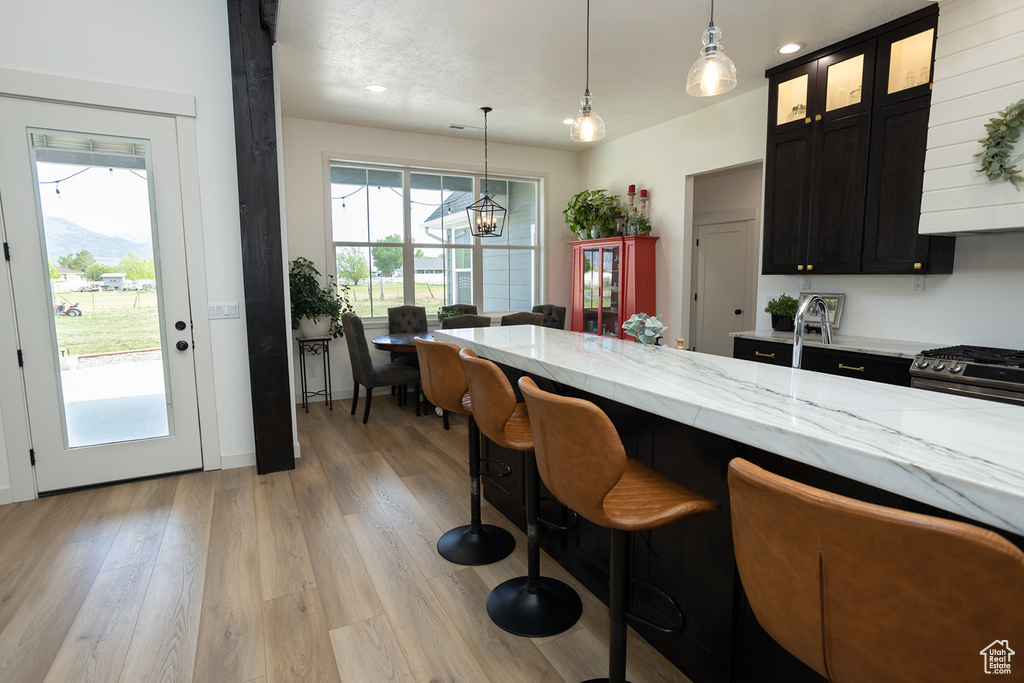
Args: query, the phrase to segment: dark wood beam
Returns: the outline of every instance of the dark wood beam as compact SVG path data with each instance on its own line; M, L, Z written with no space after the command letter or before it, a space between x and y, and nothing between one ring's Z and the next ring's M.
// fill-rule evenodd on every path
M229 25L243 269L251 395L258 474L294 469L294 460L288 349L291 339L285 325L284 278L276 149L276 127L271 32L261 25L261 0L227 0Z

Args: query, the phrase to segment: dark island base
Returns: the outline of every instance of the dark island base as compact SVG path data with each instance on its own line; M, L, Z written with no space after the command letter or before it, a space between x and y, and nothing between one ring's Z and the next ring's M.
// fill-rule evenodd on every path
M654 468L657 472L723 505L720 513L676 523L634 536L632 576L663 589L680 603L688 620L684 633L670 636L637 624L636 630L695 683L793 683L825 681L778 645L759 626L745 598L734 563L727 478L727 463L739 456L771 471L807 484L871 503L978 524L907 498L606 399L535 377L542 389L593 401L607 413L617 428L627 454ZM610 532L570 513L543 487L540 517L551 524L541 524L541 547L607 605ZM484 498L525 532L524 456L487 442L488 456L510 464L513 474L504 478L484 477ZM656 623L671 624L675 614L660 596L634 583L631 612ZM1024 538L994 530L1024 549ZM522 372L504 366L513 386ZM569 531L558 531L554 526L569 527Z

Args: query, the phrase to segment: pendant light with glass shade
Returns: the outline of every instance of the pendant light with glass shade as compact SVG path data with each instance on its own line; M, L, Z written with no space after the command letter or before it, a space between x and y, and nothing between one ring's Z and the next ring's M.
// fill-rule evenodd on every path
M580 101L581 107L577 117L573 120L570 131L571 140L585 142L595 141L605 137L606 132L604 123L601 117L592 111L591 96L589 89L589 34L590 0L587 0L586 85L584 94Z
M474 237L501 237L507 210L491 198L489 194L487 143L487 114L493 109L489 107L480 107L484 114L485 176L481 192L483 196L477 201L467 207L467 215L471 232Z
M700 56L689 71L686 90L689 95L701 97L718 95L732 90L737 84L736 67L731 59L725 55L721 42L722 31L714 25L714 0L711 0L711 17L708 28L703 32L702 41L704 46L700 52Z

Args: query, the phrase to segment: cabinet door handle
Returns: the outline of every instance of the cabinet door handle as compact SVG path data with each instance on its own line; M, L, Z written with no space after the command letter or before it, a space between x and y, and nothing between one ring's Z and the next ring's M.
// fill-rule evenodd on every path
M822 120L822 116L823 115L819 114L815 116L815 121L819 121Z
M776 358L774 353L768 354L757 351L755 351L755 356L759 357L763 357L772 359Z
M915 262L913 266L915 270L920 270L923 268L923 264L919 262Z
M804 266L802 265L798 265L797 268L798 271L802 271L804 270Z
M814 270L813 269L813 265L809 264L807 266L807 270L810 271Z
M839 363L838 365L839 369L844 370L850 370L860 372L865 372L865 366L857 367L849 366Z
M812 122L812 120L810 117L806 117L805 120L805 124L808 124Z

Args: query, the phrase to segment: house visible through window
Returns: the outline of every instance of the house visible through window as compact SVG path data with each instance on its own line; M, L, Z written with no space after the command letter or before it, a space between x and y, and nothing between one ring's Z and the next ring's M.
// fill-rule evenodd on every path
M426 307L429 316L442 306L457 303L476 304L482 312L529 310L534 303L539 269L538 228L539 181L533 179L489 178L489 187L482 188L509 211L502 237L474 239L469 230L466 208L478 198L483 179L476 174L427 172L413 169L379 168L331 163L331 236L335 248L338 282L350 285L350 297L357 313L363 317L382 317L389 307L410 303Z

